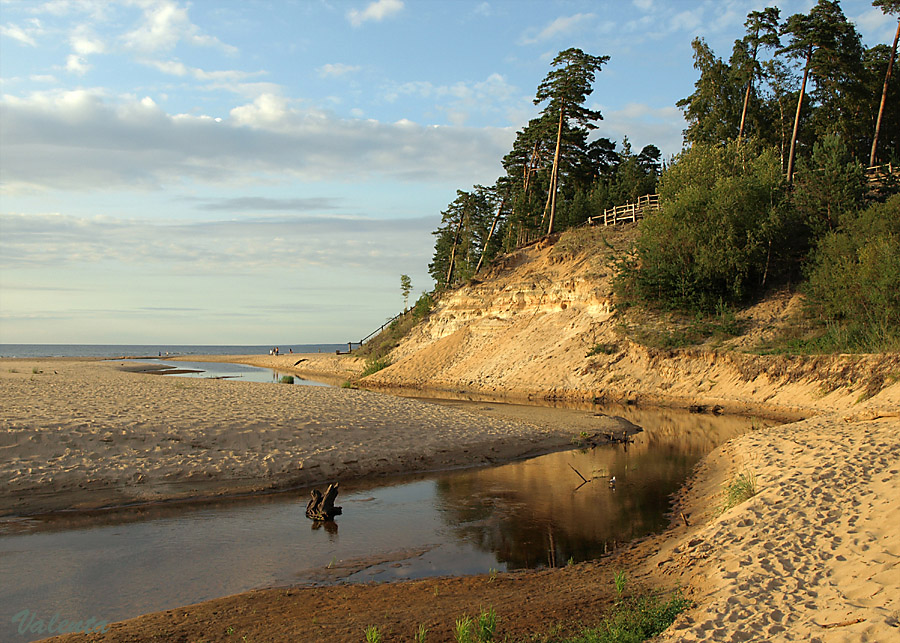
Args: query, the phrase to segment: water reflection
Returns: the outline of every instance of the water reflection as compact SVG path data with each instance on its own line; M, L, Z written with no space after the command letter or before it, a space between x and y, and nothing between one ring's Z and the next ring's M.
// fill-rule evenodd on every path
M747 429L750 420L739 418L706 418L675 411L656 414L619 409L630 421L644 425L644 431L634 436L633 444L608 445L587 451L554 453L534 460L444 477L436 482L438 507L458 538L485 551L492 551L508 569L528 568L596 558L619 543L659 530L665 525L670 495L676 491L701 457L719 443ZM616 481L613 487L608 482L613 475Z

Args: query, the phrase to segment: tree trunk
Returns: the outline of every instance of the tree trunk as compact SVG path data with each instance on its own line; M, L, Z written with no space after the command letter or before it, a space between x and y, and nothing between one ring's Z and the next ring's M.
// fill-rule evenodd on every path
M741 118L737 140L739 147L745 126L746 117L753 79L751 70L751 76L748 82L745 94Z
M460 212L460 219L457 228L454 241L452 248L446 281L446 287L450 286L455 261L456 251L460 238L464 217L465 219L464 213Z
M554 222L555 218L556 200L556 196L558 185L559 159L560 155L562 130L563 125L564 113L563 107L561 105L560 112L558 131L552 172L550 197L551 196L550 216L548 228L548 235L553 233Z
M494 218L488 235L484 243L479 260L474 273L477 274L481 267L485 254L487 246L494 232L506 202L506 196L504 196Z
M804 97L811 59L812 51L812 46L808 51L807 58L800 90L794 122L788 162L787 173L788 183L792 183L793 175L793 169L795 157L795 149L798 133L802 102Z
M889 83L891 77L893 64L898 44L898 39L900 39L900 20L898 20L898 28L893 43L891 56L887 68L879 110L877 118L874 136L870 154L869 166L875 166L877 144L879 136L881 123L887 95L888 91Z
M740 144L745 126L746 116L748 109L748 105L752 87L754 68L756 64L757 48L754 46L753 54L751 58L751 64L750 73L744 99L741 118L737 140L738 148ZM756 35L758 38L758 29Z

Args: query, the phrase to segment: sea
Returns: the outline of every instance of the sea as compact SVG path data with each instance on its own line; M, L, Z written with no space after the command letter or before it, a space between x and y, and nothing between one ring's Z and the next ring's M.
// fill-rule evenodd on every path
M113 358L126 357L168 357L198 355L267 355L276 347L269 345L187 345L149 344L0 344L0 357L7 358L85 357ZM277 345L279 354L298 353L334 353L338 350L347 351L347 344L301 344L297 345Z

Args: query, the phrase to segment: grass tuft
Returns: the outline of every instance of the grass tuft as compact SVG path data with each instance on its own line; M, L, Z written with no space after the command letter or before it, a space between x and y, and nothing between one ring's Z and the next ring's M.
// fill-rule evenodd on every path
M383 357L381 358L371 358L367 359L365 367L361 374L361 377L365 377L381 370L391 365L391 360L387 357Z
M758 493L756 476L748 472L743 472L730 482L725 485L725 500L722 511L726 511L744 502Z

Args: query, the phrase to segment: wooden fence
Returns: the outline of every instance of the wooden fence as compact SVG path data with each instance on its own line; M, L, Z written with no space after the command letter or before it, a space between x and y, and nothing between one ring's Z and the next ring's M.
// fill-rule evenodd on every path
M607 226L628 223L632 223L644 218L647 214L653 211L659 210L659 194L652 194L640 197L636 202L610 208L604 210L603 214L588 219L588 225L603 225Z
M366 341L380 333L388 326L404 316L412 312L412 308L408 310L400 313L387 321L378 328L370 333L358 342L348 342L348 349L347 353L337 350L335 354L347 354L352 352L354 344L359 349Z

